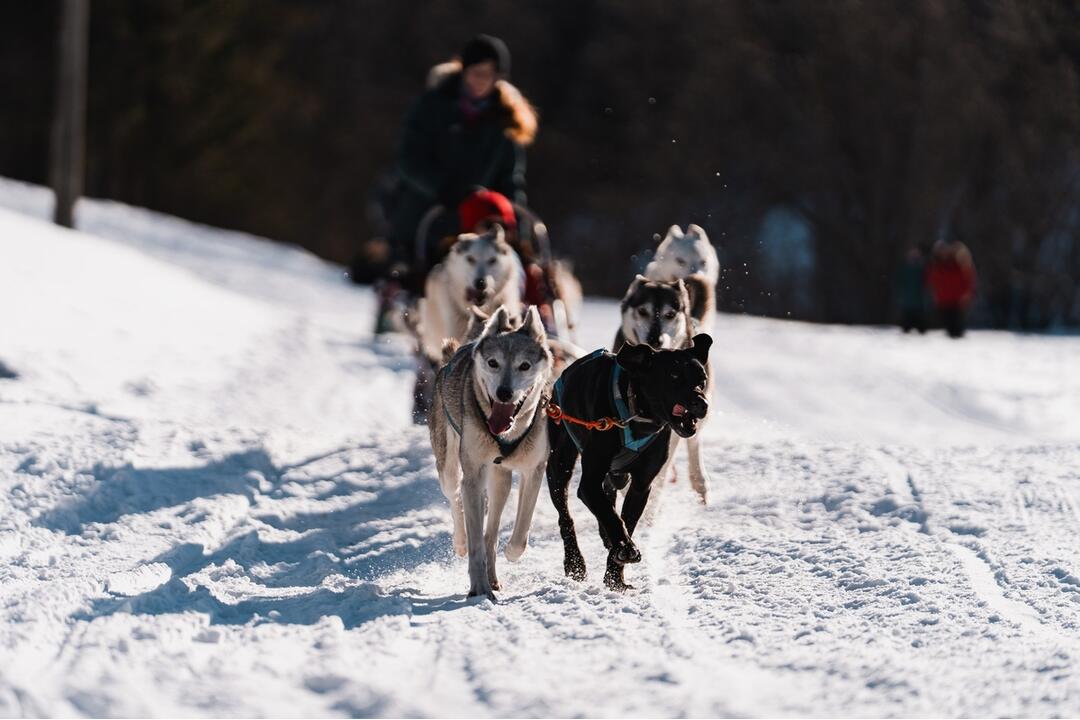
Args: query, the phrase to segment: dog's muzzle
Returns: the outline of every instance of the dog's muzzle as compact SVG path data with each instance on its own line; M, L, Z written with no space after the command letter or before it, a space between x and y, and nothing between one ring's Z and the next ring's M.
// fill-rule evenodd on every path
M479 305L483 303L487 296L487 281L483 278L478 278L471 287L466 288L466 301L470 303Z
M670 423L673 431L682 437L690 437L696 433L698 423L708 414L708 402L703 394L696 393L685 403L677 403L672 407Z

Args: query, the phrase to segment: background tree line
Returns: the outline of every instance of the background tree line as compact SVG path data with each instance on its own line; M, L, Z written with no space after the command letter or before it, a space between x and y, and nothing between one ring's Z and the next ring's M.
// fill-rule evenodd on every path
M529 156L530 203L548 223L556 246L572 258L588 292L619 294L652 245L652 236L674 222L702 224L720 249L722 309L836 322L891 321L891 278L905 248L949 233L971 246L981 275L976 319L995 326L1033 328L1080 324L1080 6L1068 0L634 0L398 0L228 0L92 0L86 192L302 245L325 257L347 264L365 239L381 231L372 208L380 178L392 167L402 117L421 89L428 67L449 57L478 30L501 35L513 51L513 80L541 110L541 133ZM59 4L45 0L0 5L8 37L0 48L0 174L45 183Z

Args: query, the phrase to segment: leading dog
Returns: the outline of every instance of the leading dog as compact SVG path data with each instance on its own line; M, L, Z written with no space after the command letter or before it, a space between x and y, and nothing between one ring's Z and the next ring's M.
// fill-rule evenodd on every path
M569 513L567 491L579 454L581 458L581 478L577 494L597 519L601 537L608 551L605 584L613 590L625 590L624 565L642 560L631 536L646 507L654 477L666 464L672 430L680 437L692 437L708 409L705 365L712 340L707 334L694 337L690 348L655 351L646 344L624 345L617 355L600 350L570 365L555 385L548 427L551 450L547 466L548 489L559 516L560 533L564 542L564 570L569 577L581 580L586 576L586 565L577 542L574 524ZM627 492L620 515L616 513L616 492L626 486Z
M436 375L429 429L441 489L452 507L454 551L469 557L470 596L486 596L494 600L494 591L500 589L495 559L502 512L509 494L513 469L521 473L517 514L512 535L505 549L506 558L515 562L526 550L531 522L548 452L544 397L551 377L552 358L539 314L531 306L519 328L505 307L498 308L475 340L459 348ZM485 483L487 515L485 526Z

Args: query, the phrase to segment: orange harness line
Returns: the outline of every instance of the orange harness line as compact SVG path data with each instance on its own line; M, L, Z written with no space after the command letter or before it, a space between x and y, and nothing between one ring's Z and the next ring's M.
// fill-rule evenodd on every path
M559 405L553 402L549 401L546 408L546 415L557 423L564 421L582 426L590 430L605 431L617 428L621 428L625 427L625 423L610 417L604 417L597 420L585 420L566 414Z

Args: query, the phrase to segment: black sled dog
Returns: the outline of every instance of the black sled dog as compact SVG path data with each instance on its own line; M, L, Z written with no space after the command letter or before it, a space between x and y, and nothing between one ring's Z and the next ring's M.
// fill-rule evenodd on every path
M582 470L578 495L597 519L601 537L608 551L605 584L616 591L631 588L624 581L624 566L642 559L631 537L647 503L653 479L667 461L672 430L683 439L693 436L708 410L706 365L712 340L708 334L698 334L687 349L654 350L647 345L624 345L616 355L601 349L571 364L556 383L548 412L550 453L546 471L550 494L559 516L559 526L565 549L564 568L567 576L581 581L586 575L586 566L577 541L573 519L569 515L567 490L577 459L581 455ZM616 492L628 486L620 517L616 510Z

